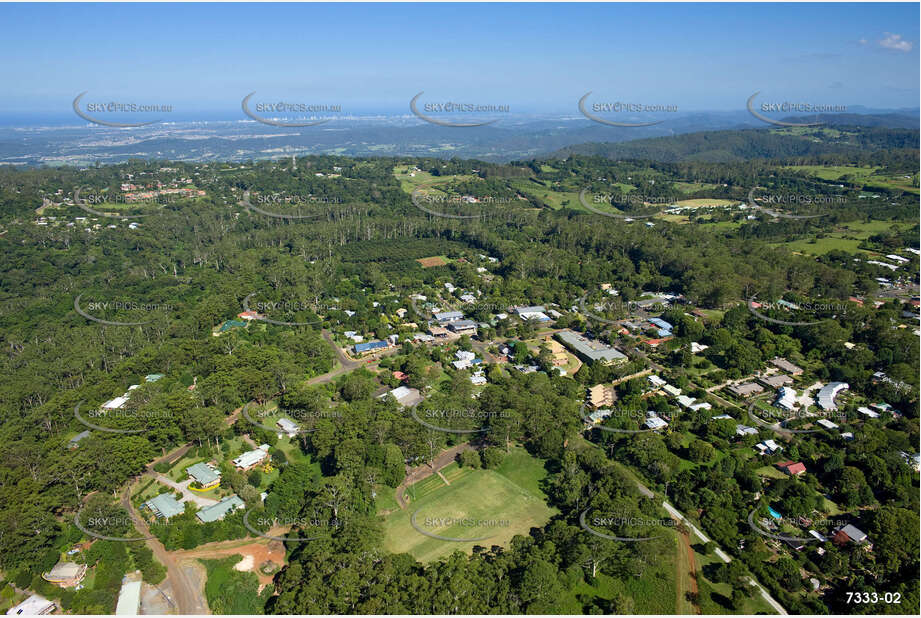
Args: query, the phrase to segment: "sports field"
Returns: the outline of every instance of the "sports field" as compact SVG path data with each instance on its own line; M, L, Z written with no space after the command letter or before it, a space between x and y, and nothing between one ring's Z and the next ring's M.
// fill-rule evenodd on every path
M390 513L384 520L385 548L392 553L409 553L422 562L429 562L458 551L470 552L474 546L507 545L515 534L527 534L531 527L544 525L556 511L547 505L539 484L546 474L542 461L532 457L520 448L514 448L497 470L459 468L455 463L441 470L450 485L437 476L432 476L411 486L405 495L409 502L408 508ZM483 539L478 541L456 541L433 538L425 533L456 539ZM467 519L468 523L441 520ZM415 528L410 518L415 513Z

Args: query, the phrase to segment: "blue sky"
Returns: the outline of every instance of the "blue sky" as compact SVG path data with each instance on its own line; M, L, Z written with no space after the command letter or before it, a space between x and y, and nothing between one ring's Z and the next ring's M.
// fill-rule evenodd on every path
M342 104L344 111L406 111L410 97L423 90L434 99L507 104L521 111L575 111L575 101L590 89L599 100L678 105L681 110L742 110L747 96L760 89L768 99L877 107L917 107L919 98L919 4L506 4L0 4L2 81L5 85L0 114L67 111L75 95L88 90L94 98L126 97L143 103L168 103L181 110L237 113L242 96L256 90L261 98Z

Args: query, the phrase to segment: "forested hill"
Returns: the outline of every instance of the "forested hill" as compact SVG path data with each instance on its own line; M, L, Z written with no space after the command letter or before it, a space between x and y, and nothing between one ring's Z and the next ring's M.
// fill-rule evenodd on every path
M709 162L725 162L755 159L822 158L832 155L858 157L883 150L918 149L919 130L858 127L811 127L803 128L711 131L617 143L588 143L567 147L555 152L552 158L564 158L574 154L602 156L611 159L637 159L667 162L696 161Z

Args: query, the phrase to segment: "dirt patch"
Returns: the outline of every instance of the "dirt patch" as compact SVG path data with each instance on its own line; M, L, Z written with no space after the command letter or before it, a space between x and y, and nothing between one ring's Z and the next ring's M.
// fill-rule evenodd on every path
M285 549L282 542L265 540L265 541L242 543L229 542L220 544L214 544L210 547L203 547L192 550L174 552L177 558L186 559L218 559L239 554L243 558L233 567L238 571L251 572L257 575L261 586L272 583L273 573L264 573L260 566L268 562L277 565L283 565L285 561ZM279 530L273 534L283 534Z
M420 258L416 260L423 268L427 268L447 265L447 262L443 258L439 256L434 257Z
M697 614L701 614L701 609L698 603L697 599L699 591L697 579L697 572L696 557L690 542L689 534L685 531L679 531L679 539L680 551L686 551L687 553L689 567L688 592L690 592L695 600L693 604ZM680 596L682 593L680 584L677 589L679 596L679 607L680 605ZM681 567L682 560L676 560L679 570ZM681 581L680 572L676 580Z
M252 570L255 565L255 560L254 556L250 555L246 555L241 561L234 566L235 570L244 572Z

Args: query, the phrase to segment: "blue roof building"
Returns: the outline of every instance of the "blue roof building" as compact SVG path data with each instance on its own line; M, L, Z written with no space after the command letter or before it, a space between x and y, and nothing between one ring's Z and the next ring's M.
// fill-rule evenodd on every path
M386 348L388 345L386 342L378 340L373 341L355 344L354 349L356 353L362 353L378 349Z
M669 332L674 328L671 324L659 318L650 318L648 321L659 328Z

